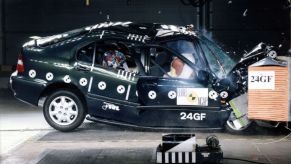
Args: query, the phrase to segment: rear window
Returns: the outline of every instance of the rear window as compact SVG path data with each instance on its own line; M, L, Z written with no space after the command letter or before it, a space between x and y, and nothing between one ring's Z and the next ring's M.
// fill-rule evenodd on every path
M94 50L94 43L92 43L78 50L77 55L77 60L83 62L91 64L93 62Z

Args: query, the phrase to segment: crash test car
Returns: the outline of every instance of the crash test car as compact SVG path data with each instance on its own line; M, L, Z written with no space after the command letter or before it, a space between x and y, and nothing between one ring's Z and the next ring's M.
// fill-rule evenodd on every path
M31 37L31 40L23 45L18 59L16 71L11 75L10 84L16 98L34 105L43 107L43 115L50 126L61 131L70 131L80 126L86 117L89 120L105 123L140 128L155 128L188 129L203 128L220 129L226 127L231 130L243 130L249 126L250 120L239 121L239 126L235 121L239 119L235 114L235 109L229 104L230 100L247 92L247 67L251 64L270 55L271 48L262 43L258 45L238 62L234 62L219 46L194 30L192 26L180 26L151 23L114 22L108 21L56 35L45 37Z

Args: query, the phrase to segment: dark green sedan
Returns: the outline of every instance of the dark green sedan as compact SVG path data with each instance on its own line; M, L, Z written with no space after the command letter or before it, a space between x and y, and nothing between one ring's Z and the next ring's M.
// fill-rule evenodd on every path
M11 75L10 84L16 98L36 106L42 106L45 119L53 128L62 131L71 131L81 125L85 118L89 120L105 123L139 128L176 129L193 129L197 128L218 129L226 127L231 130L239 131L248 127L250 123L247 119L240 120L229 103L233 99L247 92L247 66L267 56L266 45L260 44L251 52L245 56L240 62L236 63L214 43L193 30L192 26L180 26L149 23L115 22L105 22L56 35L45 37L33 37L31 41L24 44L18 57L17 70Z

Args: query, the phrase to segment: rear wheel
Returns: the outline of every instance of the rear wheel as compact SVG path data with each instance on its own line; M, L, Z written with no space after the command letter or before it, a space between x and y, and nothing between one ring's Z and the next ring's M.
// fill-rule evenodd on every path
M71 131L75 129L80 126L83 122L86 114L83 103L82 102L75 93L72 92L67 90L60 90L51 94L46 100L43 108L44 116L49 125L58 130L66 132L67 131Z

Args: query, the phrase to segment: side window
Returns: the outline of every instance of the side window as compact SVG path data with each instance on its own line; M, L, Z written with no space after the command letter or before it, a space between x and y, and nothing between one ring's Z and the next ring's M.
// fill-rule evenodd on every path
M96 53L95 60L94 64L97 65L110 69L118 69L125 70L125 71L138 73L139 72L139 68L133 56L129 52L129 50L125 43L123 43L115 41L107 41L103 42L100 42L96 44Z
M187 64L181 59L170 52L166 50L162 50L152 49L150 51L149 63L148 61L149 65L148 75L151 76L166 77L171 78L175 78L190 79L194 78L194 70Z
M93 62L94 50L94 44L96 43L92 43L90 44L85 46L77 51L77 57L76 55L77 60L83 62L91 64Z
M178 40L174 41L171 41L166 43L165 46L166 46L171 49L175 51L180 54L186 58L194 64L199 67L201 67L201 64L199 60L198 59L198 54L197 49L194 44L190 41L186 40Z

